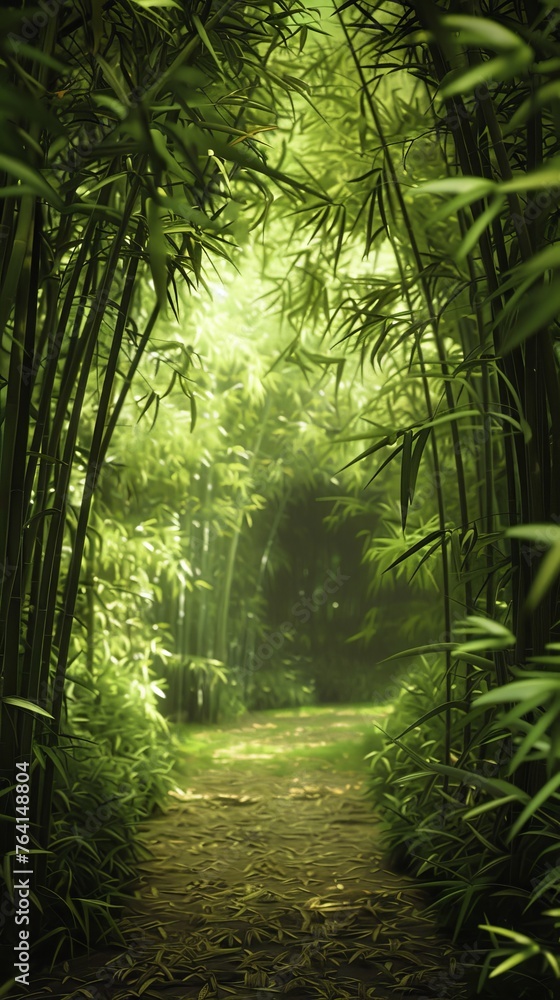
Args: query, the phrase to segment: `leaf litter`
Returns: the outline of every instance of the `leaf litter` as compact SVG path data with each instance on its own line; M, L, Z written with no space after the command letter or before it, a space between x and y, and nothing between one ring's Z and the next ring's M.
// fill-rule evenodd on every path
M44 997L101 1000L126 1000L137 997L191 1000L268 1000L285 994L300 1000L416 1000L447 996L462 1000L466 995L464 984L450 973L457 952L424 911L427 900L416 881L390 870L383 861L374 814L364 794L365 768L339 771L325 760L302 753L288 773L278 773L276 726L250 720L228 733L230 741L242 734L247 753L242 765L222 749L214 752L210 768L186 776L182 785L171 791L169 812L142 825L142 838L152 856L139 865L135 894L121 916L118 927L127 945L90 954L55 967L49 975L36 978L26 1000ZM364 715L340 723L341 711L334 708L321 722L321 735L334 741L346 737L353 722L363 727ZM311 739L318 720L293 714L294 737ZM271 743L270 758L254 760L250 740L258 727L258 747Z

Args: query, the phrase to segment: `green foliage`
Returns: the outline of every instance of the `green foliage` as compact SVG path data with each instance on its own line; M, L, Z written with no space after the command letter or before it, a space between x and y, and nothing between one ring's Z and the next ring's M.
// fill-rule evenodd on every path
M466 758L457 746L453 748L450 766L443 765L445 742L443 706L433 708L441 690L443 666L441 660L422 657L408 676L387 727L390 743L378 735L372 738L370 792L384 819L384 840L394 863L405 865L411 873L422 876L433 891L432 907L443 924L452 927L457 943L476 932L477 925L500 924L492 929L492 943L477 970L487 996L496 995L486 977L494 978L531 959L526 971L514 981L518 996L529 996L538 980L543 996L554 997L558 963L556 933L547 908L553 903L559 887L558 853L559 842L554 799L556 781L530 798L523 789L523 764L528 760L547 760L550 750L546 727L555 721L545 709L533 715L529 677L520 682L528 691L508 692L516 683L478 697L474 703L474 714L492 702L518 700L518 709L503 709L481 725ZM510 929L512 902L533 929L534 940ZM453 731L459 734L465 722L464 705L457 701L452 709ZM524 950L503 948L499 934L526 946ZM554 689L554 679L549 675L549 690Z
M272 70L275 50L303 29L313 30L314 15L295 0L271 5L194 3L149 6L121 1L106 6L52 4L47 13L5 7L0 15L0 77L3 154L0 160L2 209L0 257L1 396L0 625L2 690L0 740L3 791L11 786L16 758L31 760L37 788L34 804L37 894L47 892L47 857L51 842L54 787L62 780L56 764L68 695L67 672L74 656L86 661L89 682L108 704L103 723L112 737L104 746L119 758L120 696L131 720L148 723L150 745L159 724L146 672L130 672L131 632L140 620L136 613L113 643L113 593L124 585L111 573L95 595L99 553L91 554L93 498L142 357L150 348L158 315L178 314L178 281L192 292L205 284L206 267L231 257L240 239L258 222L269 197L262 178L288 188L297 202L297 185L266 159L260 135L275 125L275 94L300 86ZM166 352L161 343L154 353L166 354L174 383L184 391L192 428L198 415L189 379L195 359L186 344L172 344ZM106 670L128 674L130 680L101 681L104 659ZM2 855L13 848L11 825L2 828ZM139 744L132 742L126 751L138 765ZM44 747L43 765L33 756L35 747ZM157 392L142 405L160 402ZM100 610L109 594L107 617ZM95 628L104 641L95 647Z
M319 259L337 260L336 245L360 243L371 267L365 276L355 269L330 299L330 323L338 341L383 375L384 385L359 410L369 425L354 458L383 502L383 486L392 498L384 515L364 537L364 557L372 568L372 593L383 595L382 574L441 595L425 640L409 644L440 655L434 666L414 667L414 695L405 695L395 718L406 735L376 756L375 782L390 828L389 841L409 849L414 870L436 886L441 914L460 932L469 922L509 928L511 954L492 936L480 988L503 978L519 997L545 988L552 997L557 969L552 921L543 916L530 886L540 859L556 847L558 796L556 677L559 663L545 650L558 639L558 551L550 532L560 517L558 434L560 403L557 355L559 302L554 290L558 234L557 189L558 122L553 98L559 31L545 10L505 4L459 16L446 5L340 5L337 18L360 85L353 112L347 89L341 106L359 164L352 179L340 171L349 196L311 263L307 249L299 257L315 283L329 281ZM422 835L419 851L411 850L410 832L417 827ZM523 917L511 909L511 899L522 899ZM360 635L366 639L371 625L367 615ZM541 972L545 986L534 986Z
M43 912L47 932L38 939L36 947L40 953L49 944L54 927L58 929L55 955L50 951L49 960L73 951L75 947L117 932L112 915L116 915L125 901L135 880L137 860L147 857L138 839L138 824L150 814L156 801L163 803L169 783L166 778L171 764L161 744L154 753L138 745L136 753L122 751L109 756L106 747L78 744L65 752L53 751L65 759L66 780L58 779L53 800L52 856L48 868L48 887L43 900ZM127 728L132 722L145 724L145 719L131 715L127 719Z
M248 709L258 711L269 709L295 708L305 705L313 704L314 700L313 684L306 683L305 675L300 668L292 665L291 659L281 659L269 669L262 669L258 674L251 677L245 687L245 700Z
M479 924L490 941L480 988L503 980L528 997L539 974L550 996L558 972L552 887L541 883L540 867L556 849L559 812L559 645L560 395L558 373L558 27L546 9L508 3L458 14L445 4L342 4L328 20L297 0L268 3L140 5L121 1L74 11L61 4L29 40L18 34L22 11L1 13L0 82L5 145L0 161L3 207L0 252L1 383L0 606L2 689L0 736L4 787L11 783L15 758L33 756L39 895L76 938L87 941L104 928L102 898L116 899L131 870L136 822L162 801L167 781L166 728L158 709L167 694L170 717L216 721L249 707L291 706L350 692L378 699L384 675L361 668L404 645L415 665L392 716L390 745L375 750L371 785L388 823L386 842L438 891L436 906L458 934ZM363 575L346 589L340 632L361 613L361 624L347 629L349 669L337 650L316 661L335 622L335 602L312 605L323 567L317 551L292 522L320 495L330 503L325 519L333 538L360 539ZM65 818L84 815L83 783L90 784L96 811L118 799L104 840L65 829ZM300 596L314 607L303 627L279 633ZM298 547L308 575L291 580ZM275 651L255 672L246 670L268 646ZM270 622L275 596L284 614Z

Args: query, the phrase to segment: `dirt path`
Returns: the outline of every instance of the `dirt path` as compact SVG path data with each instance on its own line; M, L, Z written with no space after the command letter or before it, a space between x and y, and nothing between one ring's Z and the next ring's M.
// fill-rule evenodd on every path
M154 858L141 865L138 893L120 923L129 947L75 962L62 990L59 976L26 995L123 1000L130 997L266 999L289 993L296 998L340 1000L463 997L461 983L445 977L452 953L420 910L423 898L411 880L383 869L371 804L364 798L358 738L369 721L363 711L336 709L315 714L264 713L228 730L197 732L197 753L185 751L185 777L175 791L169 814L143 827Z

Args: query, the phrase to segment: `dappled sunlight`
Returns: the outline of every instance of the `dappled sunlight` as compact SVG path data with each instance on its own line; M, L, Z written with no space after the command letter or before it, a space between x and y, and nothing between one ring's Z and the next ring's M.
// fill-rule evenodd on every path
M265 752L251 750L252 744L248 743L237 744L225 749L217 750L213 752L213 759L218 760L225 758L234 759L265 759L277 756L284 756L288 753L299 753L303 752L307 749L312 749L316 747L324 747L330 745L325 741L319 741L311 739L303 743L293 742L286 744L278 743L271 747Z
M193 970L203 962L206 975L230 995L256 997L251 988L321 999L326 981L333 986L331 997L363 997L374 976L376 999L390 1000L406 968L407 982L418 990L451 953L421 909L423 900L410 881L387 870L375 845L369 809L362 794L363 775L356 771L344 778L322 770L299 750L316 741L314 718L302 725L299 714L296 723L307 737L291 756L290 775L271 775L267 761L253 759L248 771L231 765L225 781L221 767L212 767L170 792L173 821L153 821L146 832L155 855L141 865L140 889L126 916L132 928L158 922L173 953L173 974L200 983ZM254 724L249 718L244 725L215 735L230 760L253 740ZM336 709L321 713L326 744L338 719ZM458 983L455 1000L463 1000L464 993ZM268 729L271 746L276 735Z

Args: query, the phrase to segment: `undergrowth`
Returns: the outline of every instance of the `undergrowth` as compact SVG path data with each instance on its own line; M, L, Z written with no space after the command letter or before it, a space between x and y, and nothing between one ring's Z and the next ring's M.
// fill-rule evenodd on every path
M494 712L467 757L452 747L450 767L438 763L445 759L445 716L438 706L445 667L439 658L421 656L406 678L387 723L369 736L370 772L368 790L382 819L382 840L392 864L421 879L432 895L429 910L434 912L441 926L450 931L458 947L477 945L477 960L468 966L473 995L551 998L557 996L559 909L554 909L560 888L560 838L557 827L542 801L510 848L514 824L519 822L520 776L514 765L519 729L512 721L512 712ZM459 707L452 712L452 732L460 733L465 722Z

